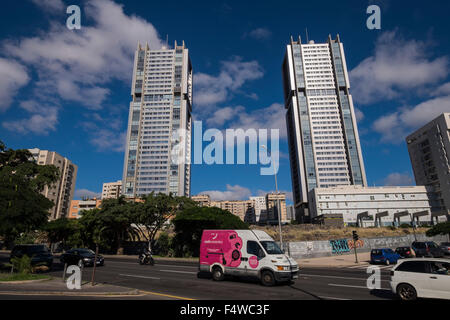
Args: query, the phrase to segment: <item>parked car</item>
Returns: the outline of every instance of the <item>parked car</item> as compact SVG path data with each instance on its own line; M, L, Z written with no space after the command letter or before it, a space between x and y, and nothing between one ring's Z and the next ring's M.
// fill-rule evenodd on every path
M18 245L14 246L11 252L10 257L10 263L14 257L22 258L25 255L31 258L31 266L46 266L51 269L53 262L53 256L47 246L42 244L31 244L29 245Z
M395 253L392 249L388 248L384 248L380 249L375 249L371 250L371 263L373 264L382 263L387 265L391 264L395 264L402 257L397 253Z
M443 251L445 255L450 255L450 242L442 242L440 245L441 250Z
M411 247L400 247L396 248L395 252L401 256L401 258L411 258L416 257L416 255L413 248Z
M434 242L412 242L412 247L416 253L417 258L418 257L430 257L439 258L444 256L444 253L442 249Z
M414 300L418 298L427 298L450 299L450 263L447 259L425 258L423 259L405 259L399 260L398 264L391 270L391 279L390 284L393 293L398 295L401 300Z
M66 263L69 265L76 265L80 267L89 266L93 266L95 258L95 252L89 249L77 248L66 251L64 254L62 254L60 258L60 262L64 264ZM98 254L96 264L100 266L104 266L104 260L103 256L99 255Z

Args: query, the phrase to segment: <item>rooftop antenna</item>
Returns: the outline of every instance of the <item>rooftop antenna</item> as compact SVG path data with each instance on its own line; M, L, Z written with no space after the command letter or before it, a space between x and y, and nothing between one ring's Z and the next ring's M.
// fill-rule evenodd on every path
M167 33L166 38L166 47L168 47L168 44L169 38Z
M308 31L306 27L305 29L306 31L306 35L307 43L309 43Z

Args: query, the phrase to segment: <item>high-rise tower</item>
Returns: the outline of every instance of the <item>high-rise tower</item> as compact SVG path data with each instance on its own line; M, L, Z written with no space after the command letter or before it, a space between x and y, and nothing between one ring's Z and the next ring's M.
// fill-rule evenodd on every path
M183 41L181 46L176 43L173 49L163 47L158 50L151 50L148 45L144 46L138 45L135 55L133 80L132 85L132 99L130 106L126 150L124 164L122 193L127 197L135 197L148 194L152 192L171 193L178 196L190 196L191 121L193 73L188 51Z
M317 187L333 187L341 185L358 185L367 186L366 178L352 98L349 91L350 87L343 46L338 36L334 41L330 35L326 43L315 43L311 41L303 45L299 36L298 42L292 39L287 48L282 68L283 74L285 109L287 109L286 116L294 203L297 217L304 221L308 221L308 192Z

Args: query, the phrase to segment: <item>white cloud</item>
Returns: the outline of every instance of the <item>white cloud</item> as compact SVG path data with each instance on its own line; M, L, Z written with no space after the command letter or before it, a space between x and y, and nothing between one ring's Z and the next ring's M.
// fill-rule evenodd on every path
M234 93L238 92L245 83L249 81L259 79L264 75L261 67L257 61L244 62L241 57L234 57L233 59L221 62L221 70L218 76L214 76L203 73L199 73L195 74L195 85L196 89L195 98L195 105L201 107L205 107L202 112L207 112L217 104L228 100Z
M249 32L244 34L244 38L250 37L255 39L258 40L265 40L269 39L272 35L272 33L269 29L261 27L262 28L257 28Z
M0 58L0 111L4 111L11 105L13 98L21 87L25 86L29 81L30 79L26 70L25 67L15 61L7 59Z
M394 99L406 90L421 88L438 82L443 79L449 74L448 65L448 57L444 56L435 59L429 58L430 45L420 41L414 40L404 40L397 34L397 30L381 34L377 41L374 55L365 59L356 67L350 73L354 99L361 104L370 104L378 101Z
M38 99L46 104L56 99L79 103L89 109L101 109L110 92L107 86L113 81L119 80L130 86L134 54L139 40L142 44L148 41L150 47L154 49L160 48L162 43L156 30L152 24L139 17L125 14L122 6L110 0L87 0L82 8L84 13L82 21L91 21L89 25L82 24L82 29L73 31L68 30L65 25L65 21L56 18L50 21L50 29L46 31L39 30L36 36L13 40L4 41L1 46L2 54L18 60L36 73L38 79L35 83L33 100ZM12 82L0 76L0 105L6 101L10 101L13 92L28 81L24 68L17 64L12 66L17 75L12 87L6 86ZM62 1L33 1L45 10L58 10L63 5ZM0 75L4 64L4 60L0 60ZM103 133L103 138L109 135ZM114 148L119 148L116 143ZM36 115L32 115L36 121Z
M30 112L30 116L24 119L17 120L13 121L3 121L2 126L6 129L13 132L21 134L26 134L31 133L41 135L48 135L50 131L55 131L58 123L58 108L53 106L37 106L34 102L26 101L20 104L22 108Z
M437 117L444 112L450 112L450 95L430 99L410 108L401 108L396 112L381 117L374 122L372 128L382 136L381 140L386 142L399 143L403 142L407 135L411 134L415 130Z
M200 194L206 194L210 196L211 200L215 201L226 200L246 200L251 196L251 192L250 189L237 185L232 186L227 184L226 187L226 191L220 191L216 190L206 191L201 192Z
M357 122L359 122L363 120L365 116L364 117L364 113L360 110L361 109L355 108L354 107L355 115Z
M414 185L414 180L409 174L405 173L390 173L383 181L384 185L387 186L409 186Z
M285 117L286 111L283 105L278 103L274 103L268 107L254 110L249 112L246 112L244 107L240 106L234 108L236 121L231 122L229 126L231 128L254 129L280 129L279 134L280 138L286 138L287 134ZM213 119L216 119L216 115L215 113Z
M75 197L80 199L87 198L92 199L94 198L101 199L101 192L97 192L91 191L87 189L79 189L75 191Z
M64 12L65 14L65 6L62 0L31 0L35 5L39 7L45 11L54 13L58 12L62 13Z

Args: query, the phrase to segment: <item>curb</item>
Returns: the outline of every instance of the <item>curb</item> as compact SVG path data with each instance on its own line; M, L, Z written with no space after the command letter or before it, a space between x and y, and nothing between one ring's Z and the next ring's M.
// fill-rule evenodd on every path
M25 291L0 291L0 295L23 295L28 296L43 295L72 296L93 296L91 297L100 296L135 296L144 295L139 290L135 289L130 291L124 292L95 292L61 291L62 292L54 291L37 291L33 292Z
M33 280L15 281L0 281L0 285L5 284L24 284L35 283L47 281L54 280L51 278L47 278L49 279L41 279Z

